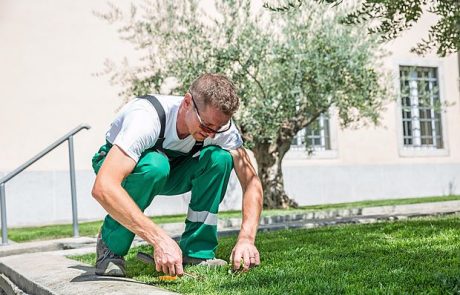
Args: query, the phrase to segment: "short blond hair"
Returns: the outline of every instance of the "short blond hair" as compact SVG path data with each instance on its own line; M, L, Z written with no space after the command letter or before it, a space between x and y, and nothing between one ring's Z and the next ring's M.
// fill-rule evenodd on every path
M192 82L189 91L192 95L194 99L207 105L210 105L217 108L225 114L231 116L238 110L239 104L239 98L236 92L236 89L234 85L228 78L221 74L207 73L202 75Z

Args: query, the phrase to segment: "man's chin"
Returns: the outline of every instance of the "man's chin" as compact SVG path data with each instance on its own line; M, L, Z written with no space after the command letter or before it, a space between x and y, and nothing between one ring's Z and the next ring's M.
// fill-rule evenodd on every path
M195 133L192 135L196 141L203 141L207 138L199 133Z

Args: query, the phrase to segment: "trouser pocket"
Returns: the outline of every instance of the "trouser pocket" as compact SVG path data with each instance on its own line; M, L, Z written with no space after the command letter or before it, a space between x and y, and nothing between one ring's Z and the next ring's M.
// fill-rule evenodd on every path
M101 146L97 153L96 152L92 158L92 167L95 173L97 174L105 158L108 153L108 152L112 146L112 144L108 143L104 144L106 145Z

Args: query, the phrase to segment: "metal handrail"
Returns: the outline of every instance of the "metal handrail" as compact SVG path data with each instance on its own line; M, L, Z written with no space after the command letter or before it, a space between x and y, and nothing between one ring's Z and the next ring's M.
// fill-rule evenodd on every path
M71 185L72 209L73 223L73 231L74 237L79 237L78 228L77 206L76 195L75 171L74 154L73 135L84 129L88 130L92 127L86 124L81 124L57 140L35 156L34 157L0 179L0 201L1 213L2 235L2 245L8 245L6 214L6 204L5 183L20 173L24 170L60 145L64 142L68 140L69 153L70 183Z

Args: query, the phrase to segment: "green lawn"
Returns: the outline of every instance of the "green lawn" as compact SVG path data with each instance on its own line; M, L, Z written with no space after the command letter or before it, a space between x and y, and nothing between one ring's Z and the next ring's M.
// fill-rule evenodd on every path
M150 247L145 246L131 249L127 257L128 277L184 294L368 294L460 294L460 214L441 217L420 218L402 221L360 225L346 225L313 229L285 230L258 234L257 245L261 254L261 266L247 273L233 274L229 273L227 268L215 270L189 266L188 271L203 275L206 278L202 281L186 278L182 278L174 282L159 282L153 267L145 265L134 258L137 251L151 251ZM235 237L220 238L218 256L227 260L235 241ZM96 256L92 254L72 258L94 265Z
M263 210L263 216L279 215L300 213L314 211L335 209L352 208L376 206L394 205L411 204L429 202L436 202L454 200L460 200L460 195L454 195L450 196L417 198L366 201L323 205L305 206L296 209L282 210ZM35 240L42 240L69 237L73 235L71 223L63 225L53 225L37 227L31 227L13 228L9 229L8 234L9 239L18 242L23 242ZM80 236L95 236L100 228L102 220L93 222L83 222L79 224L79 228ZM183 222L185 218L185 213L178 215L173 215L152 217L152 220L157 223ZM228 211L219 213L219 218L241 217L241 211Z

